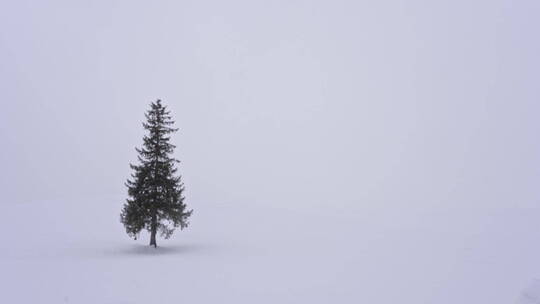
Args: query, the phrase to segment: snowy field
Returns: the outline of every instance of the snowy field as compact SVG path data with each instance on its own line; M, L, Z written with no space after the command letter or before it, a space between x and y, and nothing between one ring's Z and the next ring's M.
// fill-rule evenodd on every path
M25 304L281 303L421 304L540 304L540 57L540 0L386 0L380 1L330 0L126 1L19 0L0 2L0 304ZM159 97L169 108L180 131L171 138L186 187L186 205L194 210L188 229L176 232L169 240L158 239L158 249L149 248L146 232L137 241L128 238L118 218L126 196L125 183L142 141L144 112Z
M345 210L324 208L307 210L264 207L242 202L190 202L196 212L192 218L192 226L167 241L158 240L158 249L147 247L147 235L136 242L127 238L116 215L120 210L120 197L90 199L44 201L21 204L1 204L3 238L0 247L0 283L3 303L298 303L539 303L534 281L540 275L540 266L537 262L540 250L539 208L490 209L480 210L472 208L446 209L427 209L401 208L389 213L373 209L349 208Z

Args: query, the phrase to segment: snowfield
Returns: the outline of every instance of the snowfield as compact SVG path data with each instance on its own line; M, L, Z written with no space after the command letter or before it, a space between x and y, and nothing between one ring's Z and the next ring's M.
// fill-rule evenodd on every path
M483 210L469 209L439 210L424 208L403 208L390 213L372 207L339 209L324 208L304 210L264 206L254 203L186 201L195 210L189 229L174 234L170 240L158 239L158 249L148 247L148 234L136 241L128 239L118 219L123 197L105 197L93 199L55 200L16 204L0 204L3 236L0 250L2 303L312 303L539 303L538 264L540 231L538 221L540 210L519 208Z
M540 0L507 0L267 1L237 0L225 1L83 1L55 0L47 1L0 1L0 304L290 304L540 304L540 29ZM171 138L185 190L187 208L194 210L188 229L175 232L170 240L157 239L158 249L150 248L148 232L137 240L129 239L119 218L127 193L124 184L132 172L128 164L137 164L137 148L143 143L145 112L155 99L163 99L179 129Z

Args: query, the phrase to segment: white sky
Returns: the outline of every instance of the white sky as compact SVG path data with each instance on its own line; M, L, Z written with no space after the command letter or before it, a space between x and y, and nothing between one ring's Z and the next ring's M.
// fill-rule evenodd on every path
M150 102L160 97L169 105L181 131L174 139L187 189L188 203L226 199L265 204L314 204L332 207L378 205L388 209L395 205L483 206L492 204L526 206L538 203L540 175L539 98L540 85L539 1L411 1L91 1L0 1L0 133L1 145L0 202L26 202L47 198L111 195L126 192L123 183L129 174L128 162L136 160L135 147L141 144L143 114Z

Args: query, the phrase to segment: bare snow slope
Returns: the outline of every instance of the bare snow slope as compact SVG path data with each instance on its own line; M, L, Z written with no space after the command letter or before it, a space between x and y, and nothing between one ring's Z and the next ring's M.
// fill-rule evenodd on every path
M0 247L0 283L3 303L306 303L513 303L534 303L534 276L539 273L537 258L540 254L538 221L540 209L445 210L405 208L382 213L375 208L320 209L314 208L305 210L230 202L189 202L195 211L190 228L174 235L169 241L159 240L158 249L148 248L146 235L140 240L134 241L127 238L118 219L122 197L92 199L44 201L20 204L0 204L1 224L3 235Z

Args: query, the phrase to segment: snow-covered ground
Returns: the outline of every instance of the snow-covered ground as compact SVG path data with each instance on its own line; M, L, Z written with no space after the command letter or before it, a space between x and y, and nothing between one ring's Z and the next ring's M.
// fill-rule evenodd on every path
M539 303L537 277L539 273L540 208L478 209L405 208L382 212L375 208L311 208L306 210L230 201L212 202L189 201L190 206L195 209L191 227L175 235L169 240L159 240L157 250L147 246L147 235L136 241L128 239L118 219L122 197L70 200L66 199L14 204L0 204L1 224L3 235L0 247L0 280L2 303L312 303Z
M0 304L234 303L477 304L540 303L540 39L540 1L447 0L323 1L287 0L77 1L0 1ZM169 107L179 131L172 139L186 187L186 202L194 211L190 228L158 242L159 249L149 248L146 233L137 241L128 238L119 220L128 176L143 134L141 123L149 103L159 98Z

